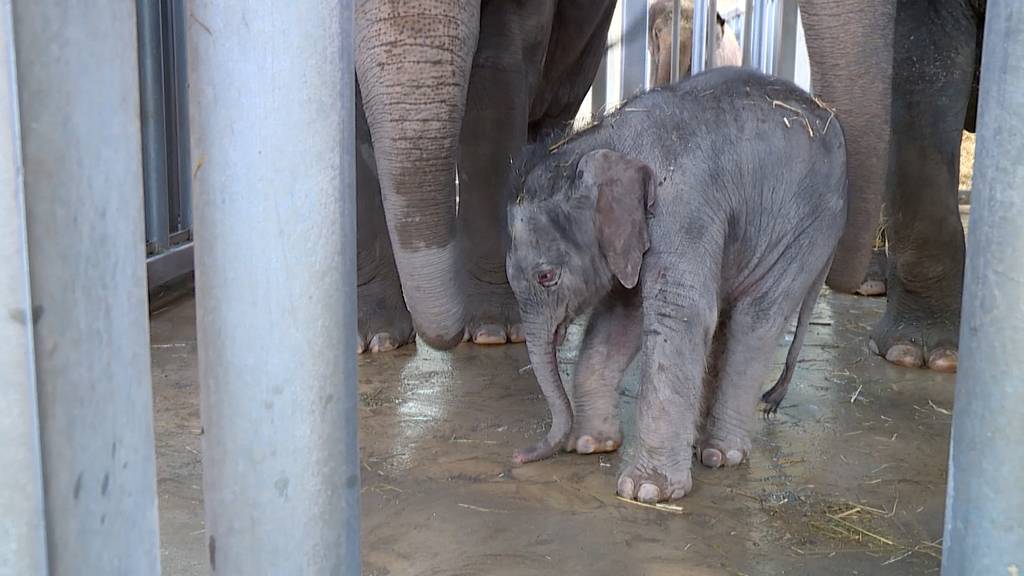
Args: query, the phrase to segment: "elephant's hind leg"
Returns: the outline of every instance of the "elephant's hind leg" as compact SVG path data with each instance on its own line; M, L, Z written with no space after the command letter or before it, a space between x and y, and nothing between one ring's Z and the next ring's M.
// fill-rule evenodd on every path
M891 167L892 184L887 202L889 258L886 312L872 334L871 349L896 365L955 372L958 359L958 339L964 255L964 241L958 206L959 147L975 76L977 41L980 18L965 2L930 3L917 0L900 4L897 25L893 89Z

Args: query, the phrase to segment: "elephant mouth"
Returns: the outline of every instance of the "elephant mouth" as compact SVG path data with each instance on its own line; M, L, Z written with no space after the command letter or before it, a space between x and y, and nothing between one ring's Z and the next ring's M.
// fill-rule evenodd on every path
M567 327L571 321L571 319L567 318L559 323L556 327L553 337L553 342L556 348L561 346L564 342L567 330Z

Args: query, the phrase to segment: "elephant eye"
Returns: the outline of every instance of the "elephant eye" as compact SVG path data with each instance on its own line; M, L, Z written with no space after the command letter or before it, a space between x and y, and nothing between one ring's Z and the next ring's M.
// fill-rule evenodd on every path
M537 283L546 288L552 287L558 284L559 279L559 275L554 269L545 269L537 272Z

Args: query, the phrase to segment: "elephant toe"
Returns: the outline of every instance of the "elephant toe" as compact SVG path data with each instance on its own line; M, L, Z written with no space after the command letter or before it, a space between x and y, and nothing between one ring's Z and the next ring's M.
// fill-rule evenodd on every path
M927 363L927 367L933 370L941 372L952 373L957 372L958 364L958 353L956 350L944 349L938 349L931 352L928 357Z
M473 329L471 335L473 343L480 345L499 345L504 344L509 340L504 326L493 324L483 324Z

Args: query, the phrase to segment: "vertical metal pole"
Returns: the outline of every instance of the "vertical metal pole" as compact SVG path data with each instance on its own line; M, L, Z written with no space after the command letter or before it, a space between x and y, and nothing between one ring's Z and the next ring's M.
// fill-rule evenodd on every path
M670 82L674 83L679 80L680 62L680 36L681 14L681 0L673 0L672 36L671 41L670 74Z
M717 26L717 0L694 0L691 60L691 76L710 68L712 56L717 47L715 40L715 30Z
M607 49L603 56L591 87L591 115L593 119L600 118L604 111L607 103L607 53Z
M621 87L622 99L626 99L646 87L645 78L647 71L647 0L622 0L622 49Z
M78 2L33 0L14 3L14 26L18 65L18 100L20 106L30 272L49 563L51 574L119 574L148 575L159 574L159 549L145 265L139 87L135 3L113 0Z
M796 0L778 0L775 46L778 46L774 64L777 76L791 81L795 80L798 32L798 6Z
M0 319L0 461L0 576L46 576L47 566L40 441L39 436L31 294L22 170L11 0L0 0L0 263L0 311L5 311L7 318Z
M187 11L184 0L159 0L163 3L166 34L164 39L165 61L169 69L165 70L165 94L167 102L166 115L171 136L168 142L167 168L173 188L175 212L172 216L171 227L175 232L192 228L192 196L191 192L192 174L190 155L190 140L188 102L186 19Z
M195 255L206 528L209 565L217 574L359 574L359 468L357 434L356 323L353 0L294 0L284 3L254 3L243 0L192 0L189 39L193 156L196 160Z
M141 92L142 147L144 182L146 242L154 245L158 253L169 246L169 215L166 146L163 55L159 0L136 0L138 24L139 77Z
M1021 226L1024 216L1024 144L1019 136L1024 130L1024 45L1017 40L1024 37L1024 6L1016 0L991 0L987 5L981 73L974 192L965 271L958 374L949 461L942 574L962 576L1024 573L1024 451L1020 440L1024 437L1024 420L1019 411L1024 402L1024 257L1024 230Z
M754 67L766 74L774 74L778 33L778 27L781 17L781 11L780 0L747 0L747 8L744 27L743 62L745 66Z

